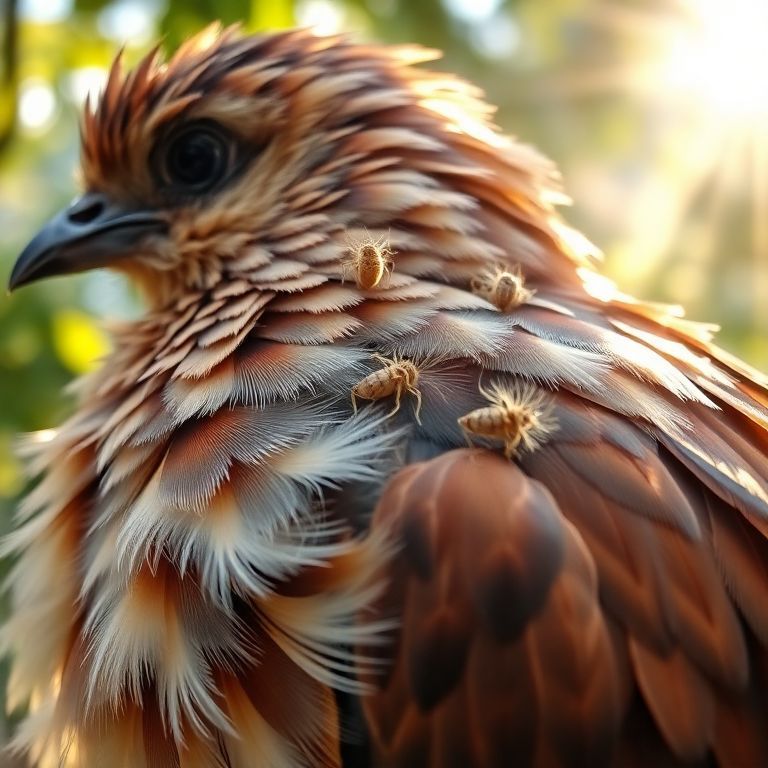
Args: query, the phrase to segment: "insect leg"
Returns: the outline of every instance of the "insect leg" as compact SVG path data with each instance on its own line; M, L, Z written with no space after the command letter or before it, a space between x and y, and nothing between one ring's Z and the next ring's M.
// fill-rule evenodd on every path
M420 412L422 404L422 396L420 391L417 387L413 387L408 390L412 393L416 399L415 417L418 424L421 426L422 423L420 419Z
M400 408L400 403L402 391L402 387L400 382L398 382L398 385L395 390L395 405L391 412L387 416L393 416Z

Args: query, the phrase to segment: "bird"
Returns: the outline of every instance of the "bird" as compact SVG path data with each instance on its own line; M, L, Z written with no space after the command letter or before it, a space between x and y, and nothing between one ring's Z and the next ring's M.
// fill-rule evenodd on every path
M538 151L500 132L480 90L457 77L428 69L436 52L414 46L385 46L297 29L253 35L213 25L187 41L168 58L156 47L129 72L117 57L101 94L85 105L81 126L81 196L49 221L22 251L9 277L11 290L43 278L106 267L122 276L143 295L143 315L111 325L112 350L97 369L74 383L76 407L62 426L26 437L19 449L34 480L1 551L13 559L1 651L10 657L9 705L24 711L11 747L36 766L179 768L509 768L749 767L768 766L768 378L713 343L714 326L685 319L680 308L634 299L601 274L598 250L560 215L566 198L555 166Z

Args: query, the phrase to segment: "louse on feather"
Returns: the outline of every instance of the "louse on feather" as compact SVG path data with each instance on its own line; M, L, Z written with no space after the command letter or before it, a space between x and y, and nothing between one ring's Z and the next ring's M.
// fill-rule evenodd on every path
M420 416L419 417L422 401L421 393L417 386L419 377L419 369L412 361L397 357L389 358L374 353L373 358L382 364L382 368L369 374L352 387L351 395L354 413L357 412L357 398L369 400L378 400L395 394L395 405L389 415L393 415L399 410L403 393L410 393L416 398L415 419L421 425Z
M378 287L384 279L391 275L394 265L393 256L394 252L390 247L388 237L382 237L376 240L367 232L363 238L356 238L348 237L345 257L342 261L342 283L351 273L354 277L358 288L368 290Z
M558 425L552 413L553 404L550 396L533 385L527 384L519 384L509 387L494 382L488 390L479 384L480 391L492 404L473 410L457 420L469 440L469 435L498 439L504 442L504 455L509 460L520 451L532 451L543 445Z
M493 304L503 312L509 312L530 300L535 292L525 286L525 281L519 266L515 267L511 271L499 265L495 265L486 269L470 281L470 287L472 292Z

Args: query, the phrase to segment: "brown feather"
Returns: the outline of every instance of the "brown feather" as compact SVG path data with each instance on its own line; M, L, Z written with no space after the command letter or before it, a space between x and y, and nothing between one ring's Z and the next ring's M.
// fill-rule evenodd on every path
M589 554L574 529L562 519L549 494L510 464L486 452L456 451L406 471L394 480L379 504L374 524L392 528L403 543L397 569L406 578L405 587L394 587L405 603L397 609L403 616L403 627L393 662L396 671L383 691L367 703L384 764L408 764L405 747L392 727L376 728L381 715L386 723L394 712L388 700L402 701L404 687L421 712L422 730L430 730L431 756L424 764L437 767L455 764L456 753L470 756L465 765L500 765L512 754L520 755L520 765L544 765L551 757L560 765L592 765L609 756L620 718L620 697L611 638L597 603L596 576ZM464 707L464 727L472 737L466 742L444 725L459 718L458 707ZM409 734L416 719L401 708L402 726ZM522 734L528 734L527 754L523 745Z

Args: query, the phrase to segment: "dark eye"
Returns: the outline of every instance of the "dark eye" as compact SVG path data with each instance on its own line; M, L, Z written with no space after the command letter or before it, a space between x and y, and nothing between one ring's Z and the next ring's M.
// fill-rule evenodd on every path
M206 191L214 186L225 177L230 169L231 139L216 126L203 123L188 125L172 135L165 146L162 171L166 182L175 187L195 192Z

